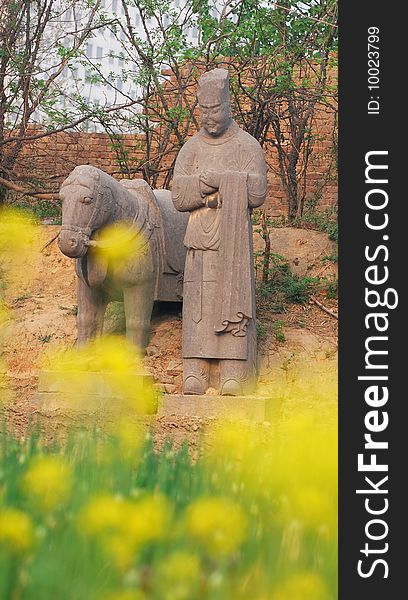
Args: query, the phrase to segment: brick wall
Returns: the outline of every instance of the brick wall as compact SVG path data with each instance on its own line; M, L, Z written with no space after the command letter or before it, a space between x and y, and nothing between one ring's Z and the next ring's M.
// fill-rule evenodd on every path
M42 184L47 188L57 191L60 184L76 165L91 164L116 177L127 176L121 174L120 162L112 141L107 134L93 133L61 133L52 136L39 139L26 145L20 157L17 171L19 175L33 182ZM323 209L337 204L337 174L335 154L334 127L335 111L325 106L318 105L312 127L312 133L316 138L314 149L309 161L306 179L306 198L316 203L318 208ZM269 165L267 210L269 214L276 217L287 213L286 197L278 172L277 151L269 144L265 149L266 158ZM121 135L121 141L125 150L127 164L135 170L131 177L142 177L142 172L136 170L145 157L143 135ZM174 159L174 153L170 152L163 164L168 167ZM159 187L163 178L159 182Z

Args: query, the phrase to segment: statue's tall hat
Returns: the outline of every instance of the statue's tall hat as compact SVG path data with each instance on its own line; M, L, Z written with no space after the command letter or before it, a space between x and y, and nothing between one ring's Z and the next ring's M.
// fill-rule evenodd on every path
M197 95L198 101L200 105L209 106L217 105L226 102L230 102L229 79L229 75L227 70L218 68L216 68L203 74L198 81Z

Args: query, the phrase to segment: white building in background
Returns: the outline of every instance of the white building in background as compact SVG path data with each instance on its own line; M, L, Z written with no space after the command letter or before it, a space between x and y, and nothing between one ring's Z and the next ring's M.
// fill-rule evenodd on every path
M58 78L58 88L60 96L58 107L75 110L75 103L72 99L76 96L81 96L87 103L102 107L107 107L125 104L140 97L142 89L136 87L132 81L123 76L125 72L132 70L132 65L125 60L123 44L126 40L125 34L117 24L115 32L108 26L95 29L82 51L85 55L79 60L70 63ZM58 16L50 25L50 41L55 47L55 40L68 49L72 48L75 37L86 24L88 9L84 8L85 2L72 2L70 8L60 10ZM99 11L105 13L107 21L116 19L123 23L126 30L125 13L121 0L102 0ZM142 39L146 37L138 9L132 5L128 5L129 16L135 31ZM183 30L188 46L198 44L200 33L198 24L193 24ZM180 23L182 23L191 0L172 0L170 11L178 11ZM55 56L55 51L51 54L56 58L44 59L48 69L57 69L61 59ZM99 131L103 129L100 124L87 122L82 127L90 131ZM214 8L214 16L218 17L225 0L216 3L219 8ZM44 123L45 119L37 110L33 120ZM170 15L163 15L163 28L170 24ZM157 27L157 21L151 20L152 29ZM94 77L97 71L100 77ZM133 65L133 69L137 69L137 65Z

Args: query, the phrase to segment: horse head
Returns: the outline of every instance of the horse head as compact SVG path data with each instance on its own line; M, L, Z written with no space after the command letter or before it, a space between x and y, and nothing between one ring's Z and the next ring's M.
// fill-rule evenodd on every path
M101 183L101 172L96 168L89 165L82 165L75 168L61 186L60 195L62 202L62 225L58 240L59 247L63 254L72 258L81 258L86 254L88 247L92 245L91 237L94 231L106 224L112 210L113 196L111 191Z

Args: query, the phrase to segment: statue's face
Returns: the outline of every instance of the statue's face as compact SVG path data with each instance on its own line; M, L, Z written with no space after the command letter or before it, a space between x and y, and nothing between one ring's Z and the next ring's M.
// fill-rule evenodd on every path
M199 104L199 113L201 124L208 134L214 137L217 137L224 133L230 124L231 121L230 106L228 102L225 102L213 105L207 105Z

